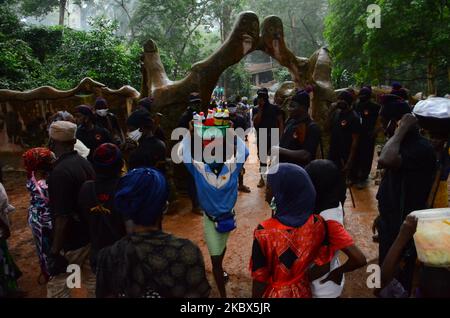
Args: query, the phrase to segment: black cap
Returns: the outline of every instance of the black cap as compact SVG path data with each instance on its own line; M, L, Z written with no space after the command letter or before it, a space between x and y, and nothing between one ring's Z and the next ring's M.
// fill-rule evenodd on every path
M75 113L79 113L92 119L94 118L94 114L91 107L87 105L80 105L75 108Z
M309 108L310 104L310 97L308 92L304 90L299 90L301 91L297 91L295 95L293 96L292 101L297 103L308 108Z
M191 93L189 97L189 103L193 103L191 104L197 103L201 103L201 99L199 93Z
M140 106L144 108L150 112L154 101L153 97L146 97L138 101L138 106Z
M402 100L394 100L384 104L380 112L380 116L386 119L387 120L395 120L397 121L401 119L405 114L410 113L411 113L411 109L408 103Z
M129 116L129 117L127 121L127 125L139 128L142 127L147 127L152 125L153 123L152 118L150 112L145 109L139 109L135 111Z
M258 97L263 97L268 98L269 94L268 96L268 89L266 88L262 88L258 90L257 93Z
M338 100L344 100L350 107L353 104L354 100L353 94L348 91L342 91L338 96Z
M106 108L108 106L107 102L104 98L100 97L98 97L95 102L95 108Z

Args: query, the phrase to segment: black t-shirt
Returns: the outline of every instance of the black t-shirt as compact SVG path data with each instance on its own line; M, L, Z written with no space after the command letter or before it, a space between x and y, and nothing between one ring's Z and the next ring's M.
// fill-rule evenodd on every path
M137 148L130 154L129 161L129 166L130 170L132 169L146 167L156 167L160 168L161 163L164 164L166 156L166 146L160 139L155 136L149 137L144 137L139 140L139 144Z
M362 120L362 127L361 132L364 134L369 134L373 132L376 126L376 124L379 114L381 106L371 101L364 102L360 102L356 104L355 110L360 116Z
M350 154L352 142L352 136L355 134L360 134L361 130L361 119L357 113L353 110L348 112L337 111L332 120L331 133L330 149L329 154L329 159L335 163L338 167L342 167L342 161L346 162Z
M90 163L85 159L78 155L76 151L62 155L56 162L53 169L48 179L50 206L53 219L58 216L70 216L66 239L62 247L66 251L74 250L83 247L89 243L89 238L88 225L86 220L82 214L78 202L78 194L81 187L86 181L95 179L95 173Z
M111 136L115 136L116 135L120 137L121 137L121 129L118 121L116 116L112 113L108 113L107 116L103 117L96 114L95 121L97 126L98 126L105 129L109 132Z
M379 205L380 215L391 220L396 222L399 228L407 214L413 211L427 208L427 201L434 179L436 168L436 157L431 143L416 131L408 134L403 141L400 147L400 153L402 160L401 168L395 169L386 169L377 194L377 198Z
M112 142L111 135L108 130L96 125L93 129L89 130L84 127L79 127L77 130L76 136L86 147L90 149L89 159L93 154L97 147L104 143L108 143Z
M280 147L285 148L291 150L303 150L307 151L311 154L312 160L314 160L317 152L317 149L320 143L321 134L319 126L313 121L309 118L301 120L295 119L290 119L287 121L285 129L280 142Z
M256 130L257 129L262 128L277 128L278 126L278 118L283 115L283 111L277 106L269 103L266 103L262 111L261 121L260 121L259 125L255 125ZM262 110L258 107L255 107L253 111L253 117L254 117Z
M154 134L155 136L156 137L165 143L166 141L165 133L164 132L162 128L161 127L157 127L155 130Z
M94 270L96 263L96 259L98 251L103 248L111 245L126 235L125 225L123 217L115 210L114 203L114 198L117 188L119 178L97 176L97 181L88 181L84 183L80 190L78 198L78 203L84 216L88 222L91 246L91 264Z

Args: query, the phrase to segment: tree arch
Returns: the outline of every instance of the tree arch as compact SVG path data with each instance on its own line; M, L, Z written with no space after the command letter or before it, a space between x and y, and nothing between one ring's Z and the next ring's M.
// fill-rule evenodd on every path
M248 54L256 50L261 50L275 59L291 73L295 87L303 88L310 84L313 88L312 114L315 120L322 124L325 119L327 104L334 99L334 92L331 81L331 60L327 48L322 48L315 52L310 58L298 57L286 46L282 21L278 16L267 16L260 25L257 15L253 12L248 11L240 13L231 32L225 42L210 56L204 60L194 64L186 77L179 81L172 81L168 78L161 61L156 43L150 39L144 46L144 51L142 59L142 79L141 96L154 96L156 110L166 115L165 128L171 129L176 125L178 117L185 108L187 103L188 97L191 92L199 92L205 108L208 103L213 90L221 74L230 66L234 65ZM293 90L292 85L281 85L282 92L278 92L278 96L288 96Z

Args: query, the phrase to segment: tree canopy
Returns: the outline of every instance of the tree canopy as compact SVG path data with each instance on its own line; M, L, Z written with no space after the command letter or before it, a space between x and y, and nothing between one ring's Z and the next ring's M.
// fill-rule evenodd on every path
M77 85L82 78L91 77L103 83L112 88L119 88L124 85L140 86L140 62L141 46L136 43L129 43L124 39L116 35L117 24L107 20L99 19L92 22L92 30L87 32L74 30L58 26L48 27L24 26L9 6L1 6L0 11L0 25L2 26L0 36L0 87L5 88L22 90L34 88L43 85L50 85L60 89L69 89Z
M325 35L335 60L335 67L333 73L335 81L338 86L369 84L390 84L393 80L404 82L406 86L416 90L426 90L431 94L435 94L439 91L445 91L449 89L450 47L450 3L446 0L368 0L348 1L330 0L330 12L326 19ZM368 28L367 23L368 14L367 7L373 3L379 5L381 12L381 28Z
M1 87L27 89L43 84L67 89L86 75L113 87L129 84L139 88L139 56L143 43L151 37L157 43L163 63L170 78L176 80L183 78L194 63L210 55L226 38L238 13L245 10L255 11L261 19L269 15L277 15L283 20L287 45L299 56L309 56L321 46L328 46L334 58L333 79L337 87L368 84L389 84L394 80L402 82L413 90L435 93L448 93L450 76L450 5L448 0L278 0L74 0L69 2L65 0L0 0L0 13ZM238 92L245 95L250 93L250 76L245 71L245 63L269 62L269 57L262 53L254 53L225 72L220 81L230 93ZM377 4L381 10L381 29L369 28L367 24L368 13L367 9L370 4ZM28 17L38 17L48 24L44 18L52 15L59 18L59 25L42 25L33 20L28 23ZM280 68L274 75L278 81L288 78L286 71ZM74 17L79 18L78 29L66 27L74 24Z

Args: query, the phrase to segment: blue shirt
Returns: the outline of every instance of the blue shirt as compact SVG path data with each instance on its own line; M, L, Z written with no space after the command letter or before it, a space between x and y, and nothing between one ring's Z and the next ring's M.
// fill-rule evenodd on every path
M190 137L184 136L181 147L183 161L189 171L192 175L195 181L200 206L206 213L212 217L216 217L229 212L233 209L237 200L238 190L238 180L239 174L249 154L248 149L243 141L237 137L237 151L235 156L225 162L220 173L217 176L206 163L194 160L191 155Z

